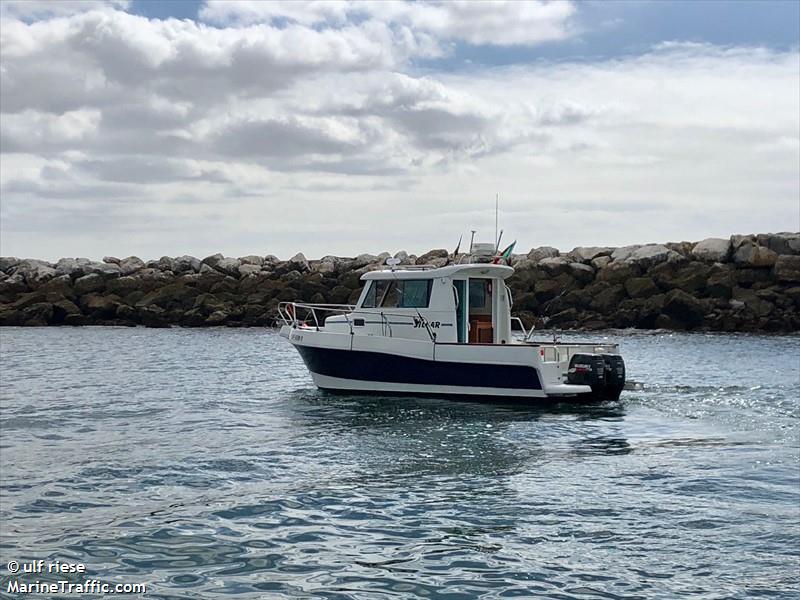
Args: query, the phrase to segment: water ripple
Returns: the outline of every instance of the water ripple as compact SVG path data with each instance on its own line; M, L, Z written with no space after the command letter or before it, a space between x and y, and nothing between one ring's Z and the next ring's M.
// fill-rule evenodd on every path
M0 562L45 559L84 562L92 576L104 581L147 583L147 598L521 598L795 598L800 557L800 371L797 336L656 335L624 334L622 341L630 376L649 385L617 402L592 406L548 405L540 408L420 399L391 399L328 395L315 390L295 352L270 330L20 329L0 329L3 376L0 380L0 519Z

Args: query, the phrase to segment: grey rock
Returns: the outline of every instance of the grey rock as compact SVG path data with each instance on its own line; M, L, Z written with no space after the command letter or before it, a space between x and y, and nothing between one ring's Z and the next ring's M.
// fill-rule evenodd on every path
M401 261L401 262L406 260L410 257L409 256L407 252L403 250L402 250L395 253L394 258L395 258Z
M599 256L591 260L591 264L595 269L599 270L605 268L612 260L610 256Z
M261 266L254 264L243 264L238 267L239 274L243 277L250 275L257 275L261 273Z
M238 259L234 258L223 258L218 260L215 265L212 265L216 270L230 276L238 278L240 273L240 263Z
M523 271L530 270L536 267L536 262L532 260L527 258L523 254L523 258L512 265L516 271Z
M540 262L542 259L559 257L560 254L558 249L551 247L545 246L532 249L528 252L528 258L536 263Z
M22 276L25 282L30 283L37 283L46 281L53 278L58 274L53 266L49 263L45 261L34 259L22 259L18 264L13 267L13 274L18 274Z
M695 327L699 325L703 322L704 314L704 308L702 303L692 296L681 290L673 290L667 294L663 310L664 314L689 327Z
M73 285L75 293L78 295L82 295L99 291L105 288L105 280L100 274L93 273L82 276L76 279Z
M569 263L569 268L570 272L575 279L584 284L589 283L594 279L595 271L591 266L577 262Z
M625 280L624 285L625 289L631 298L646 298L658 294L660 290L659 289L654 282L652 278L648 277L635 277Z
M224 259L224 256L220 253L215 254L204 258L201 262L204 264L206 264L213 268L218 264L218 262Z
M121 269L119 265L111 263L95 262L90 262L82 268L88 274L92 273L108 277L118 277L121 273Z
M303 253L298 253L288 260L288 268L291 270L296 270L302 272L309 271L310 267L308 261Z
M205 263L201 263L199 271L200 274L208 273L212 273L216 272L212 267Z
M767 247L775 252L779 255L796 255L800 254L800 233L792 232L780 232L782 233L758 234L757 238L758 244Z
M129 275L134 273L144 268L145 268L145 263L139 258L135 256L131 256L121 260L119 264L120 270L122 275Z
M729 305L731 309L736 310L741 310L745 308L745 302L738 300L734 299L730 299L732 300L729 300Z
M624 258L615 258L615 260L620 260L625 263L638 265L644 268L649 268L664 262L671 262L684 261L685 257L673 250L671 250L660 244L648 244L636 248L629 253L626 253Z
M641 245L630 245L615 249L612 253L611 256L612 261L624 261L628 259L633 253L641 247Z
M93 262L86 258L62 258L56 263L55 267L58 275L68 275L72 277L79 277L90 272L86 267Z
M173 272L178 273L199 273L201 266L201 261L196 257L188 255L182 255L182 256L175 258L173 262Z
M102 260L104 263L115 264L119 265L120 261L120 259L112 256L104 256Z
M13 257L0 257L0 271L4 272L8 272L12 268L16 266L20 261L20 259Z
M697 243L692 251L692 256L700 260L711 262L717 262L724 263L729 259L731 252L731 239L707 238Z
M800 282L800 256L794 255L780 255L777 259L774 266L774 272L775 276L779 281L786 282Z
M312 270L324 274L336 273L340 269L341 260L334 256L328 256L324 257L315 263Z
M733 255L733 262L739 265L751 267L771 267L776 263L778 256L775 252L765 247L756 245L755 243L745 241L741 243Z
M350 264L350 268L355 269L360 269L366 266L374 263L378 261L378 257L374 255L370 254L360 254L352 260Z
M601 256L609 256L614 252L615 248L609 247L576 247L567 255L570 257L579 262L588 263L594 259Z
M249 256L240 257L239 260L241 265L256 265L260 267L264 265L264 261L263 257L255 255L247 255Z
M537 262L537 266L543 269L551 275L557 275L569 271L570 260L565 257L550 257L548 258L544 258Z
M170 271L175 272L177 271L175 261L173 258L166 256L162 256L157 263L157 268L162 271Z

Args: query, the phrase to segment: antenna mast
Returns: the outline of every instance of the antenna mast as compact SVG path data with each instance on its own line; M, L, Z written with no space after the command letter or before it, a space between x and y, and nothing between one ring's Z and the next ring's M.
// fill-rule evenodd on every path
M499 193L496 193L495 219L495 236L496 248L499 244L498 235L498 223L499 201Z

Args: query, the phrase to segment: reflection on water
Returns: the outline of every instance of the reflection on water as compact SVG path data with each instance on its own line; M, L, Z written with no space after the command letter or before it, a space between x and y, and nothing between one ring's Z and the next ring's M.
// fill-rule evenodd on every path
M296 353L273 333L253 330L199 330L87 329L5 329L0 331L3 367L0 407L1 565L10 560L58 558L86 563L91 575L105 581L148 583L147 598L239 598L520 597L708 598L793 597L796 589L800 486L797 337L665 335L621 338L631 377L648 382L646 390L624 395L622 401L595 405L550 404L538 407L424 399L333 395L314 390Z

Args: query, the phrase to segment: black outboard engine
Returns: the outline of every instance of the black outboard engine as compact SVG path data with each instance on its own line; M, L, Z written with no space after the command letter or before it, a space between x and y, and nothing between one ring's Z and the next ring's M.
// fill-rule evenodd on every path
M626 379L626 374L624 361L622 357L618 355L604 354L603 357L605 365L605 379L606 383L604 392L606 397L614 400L618 399L625 385Z
M569 366L567 380L568 384L585 385L590 386L592 390L592 396L597 399L606 400L617 400L625 384L625 368L623 359L620 355L577 354L572 357Z
M573 384L590 386L595 394L605 388L605 361L601 355L589 354L575 354L570 361L568 373L568 383Z

